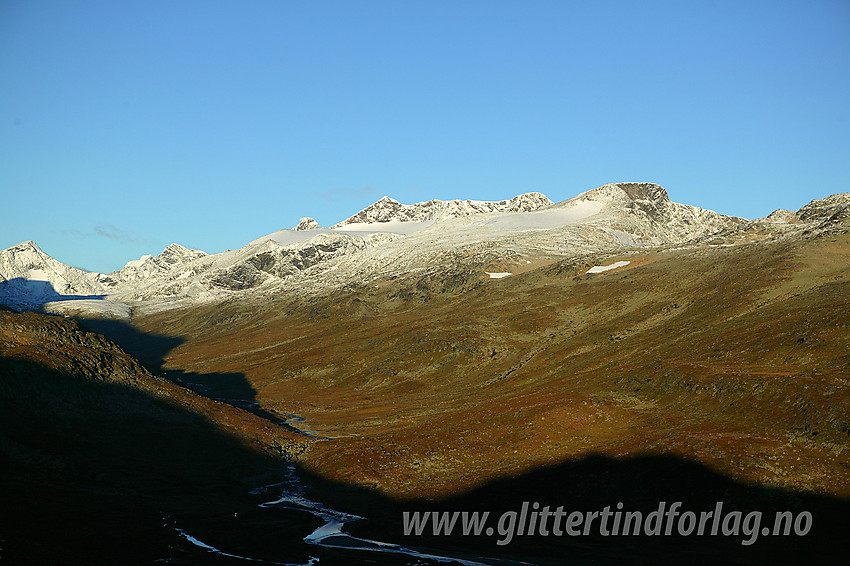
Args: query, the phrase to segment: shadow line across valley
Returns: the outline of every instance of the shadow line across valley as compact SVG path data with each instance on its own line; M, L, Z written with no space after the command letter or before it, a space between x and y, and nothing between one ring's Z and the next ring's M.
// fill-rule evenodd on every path
M164 367L166 355L185 341L182 337L158 335L142 332L126 321L118 319L88 318L81 318L76 320L86 328L103 335L119 345L128 353L173 382L201 395L235 406L278 424L281 420L281 416L263 409L257 401L257 392L251 385L244 374L235 372L225 373L214 372L206 373L187 372L179 369L169 369Z
M0 281L0 297L29 308L38 308L49 302L54 302L78 300L103 300L107 296L103 294L75 295L62 294L56 291L51 283L47 281L32 280L20 277L16 277L11 279Z

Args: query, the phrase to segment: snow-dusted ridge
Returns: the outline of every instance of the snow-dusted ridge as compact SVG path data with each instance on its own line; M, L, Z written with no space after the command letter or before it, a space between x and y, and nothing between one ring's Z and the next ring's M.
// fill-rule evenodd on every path
M496 201L454 200L445 201L436 199L411 205L406 205L386 196L354 215L333 226L339 228L352 224L367 224L393 222L421 222L468 216L476 214L499 212L503 213L532 211L553 204L549 198L537 191L519 195L509 200Z
M85 312L99 316L129 317L132 309L147 311L221 299L245 293L276 294L310 294L412 272L435 273L460 265L476 266L483 279L494 274L512 273L514 266L507 261L531 257L563 258L602 252L616 253L633 248L707 241L718 246L717 237L731 238L736 233L758 224L779 235L846 228L850 221L850 192L810 202L798 212L778 211L764 219L750 221L671 201L663 187L650 183L615 183L601 186L556 204L540 193L527 193L504 201L434 200L408 206L386 197L331 228L323 228L307 216L295 226L256 239L238 249L211 255L173 243L157 255L146 255L109 274L90 273L64 264L46 254L32 240L0 251L0 303L19 310L42 308L51 312Z

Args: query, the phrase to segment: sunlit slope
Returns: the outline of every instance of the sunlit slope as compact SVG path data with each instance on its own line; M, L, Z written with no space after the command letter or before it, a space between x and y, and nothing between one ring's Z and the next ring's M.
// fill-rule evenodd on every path
M181 336L187 340L166 356L166 367L198 373L243 373L265 409L301 415L329 440L315 443L304 457L307 465L327 477L375 487L396 495L447 495L496 477L594 452L623 456L641 453L675 453L698 461L740 480L845 495L850 494L846 479L850 444L850 235L839 230L808 237L723 247L705 245L690 249L665 249L604 257L590 256L547 265L495 281L481 271L458 264L434 275L411 274L301 302L259 300L161 313L136 321L147 332ZM631 263L596 275L586 271L595 264L610 264L621 259Z

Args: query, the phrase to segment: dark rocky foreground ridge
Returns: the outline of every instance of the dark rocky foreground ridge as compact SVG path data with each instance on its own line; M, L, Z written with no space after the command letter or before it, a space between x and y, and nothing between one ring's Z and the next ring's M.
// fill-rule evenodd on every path
M172 523L228 516L246 507L246 494L253 483L278 477L282 459L303 449L304 439L257 416L195 394L154 374L113 343L65 318L18 312L0 311L0 509L0 562L12 564L147 564L174 554L169 548L183 543Z

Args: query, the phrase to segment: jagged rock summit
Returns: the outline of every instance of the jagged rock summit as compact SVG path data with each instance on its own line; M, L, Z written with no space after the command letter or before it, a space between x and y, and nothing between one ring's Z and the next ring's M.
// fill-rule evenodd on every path
M835 194L825 198L813 200L809 203L800 209L796 215L799 220L803 222L815 222L829 224L847 222L850 218L850 192Z
M606 198L622 202L637 202L641 201L662 202L671 202L666 190L658 184L646 182L622 182L618 183L609 183L581 194L577 198L584 197L595 200L599 198Z
M320 227L317 221L310 217L301 217L298 225L293 228L296 231L305 231L310 230L319 229Z
M337 228L350 224L388 222L418 222L467 216L474 214L499 212L504 213L529 212L552 204L551 200L540 192L528 192L508 200L496 201L457 200L444 201L435 199L410 205L403 204L396 200L386 196L354 215L333 226Z

